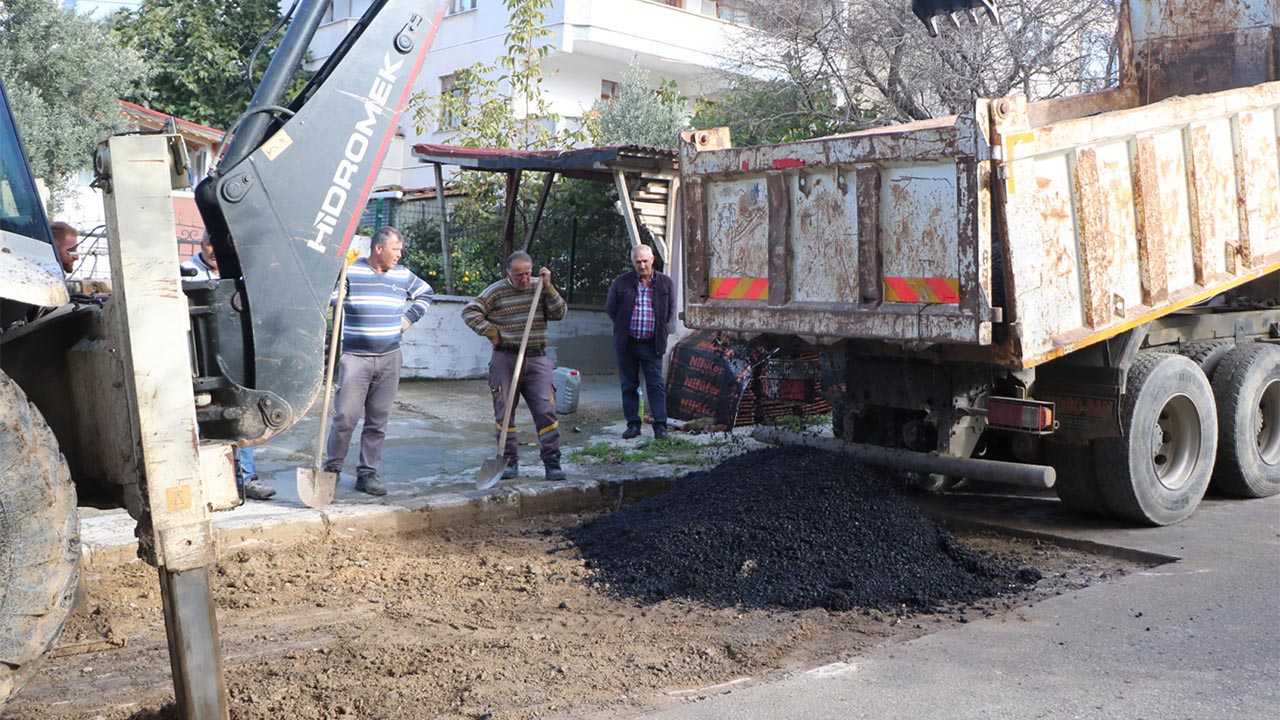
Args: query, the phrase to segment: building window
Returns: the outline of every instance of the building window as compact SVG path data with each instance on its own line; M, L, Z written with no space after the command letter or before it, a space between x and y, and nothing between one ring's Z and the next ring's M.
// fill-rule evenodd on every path
M477 0L451 0L449 14L455 14L477 9Z
M620 90L620 83L616 81L606 80L602 80L600 98L605 101L610 102L619 96Z
M734 3L726 0L703 0L702 9L703 14L715 17L730 23L752 26L753 22L751 14Z
M459 124L459 118L449 109L464 101L465 90L457 81L457 76L452 74L440 77L440 94L441 98L440 111L440 130L456 129Z

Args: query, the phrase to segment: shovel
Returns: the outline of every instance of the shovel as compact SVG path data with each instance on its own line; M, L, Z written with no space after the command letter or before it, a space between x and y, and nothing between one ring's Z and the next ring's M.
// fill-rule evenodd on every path
M338 281L338 292L325 379L323 406L318 440L313 467L296 468L296 486L299 497L308 507L317 508L329 505L335 496L338 473L324 470L322 465L328 427L328 416L330 408L332 383L340 335L346 289L347 267L358 258L358 250L350 250L343 262Z
M499 480L507 465L503 454L509 426L511 421L526 348L534 318L539 304L542 287L541 279L534 280L535 292L526 321L514 368L505 406L504 417L497 447L497 457L485 461L477 473L475 482L477 489L484 490L493 487Z

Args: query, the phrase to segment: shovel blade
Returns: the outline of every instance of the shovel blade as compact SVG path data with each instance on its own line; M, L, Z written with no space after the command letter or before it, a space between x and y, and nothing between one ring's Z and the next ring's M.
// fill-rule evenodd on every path
M300 498L308 507L317 508L329 505L335 496L338 474L318 468L297 468L297 491Z
M487 459L482 465L476 476L475 483L477 489L484 490L493 487L500 479L507 466L506 458L501 457Z

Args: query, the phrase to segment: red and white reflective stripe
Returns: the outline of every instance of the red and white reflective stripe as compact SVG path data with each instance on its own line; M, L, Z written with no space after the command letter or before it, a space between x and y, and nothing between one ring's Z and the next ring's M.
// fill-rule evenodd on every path
M768 278L732 277L712 277L711 282L711 299L742 299L749 300L768 299Z
M891 302L934 304L959 304L959 278L920 278L884 277L884 296L886 301Z

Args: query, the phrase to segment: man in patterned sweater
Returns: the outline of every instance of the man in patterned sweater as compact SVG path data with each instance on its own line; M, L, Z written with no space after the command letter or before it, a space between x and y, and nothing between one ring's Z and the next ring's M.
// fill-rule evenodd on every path
M342 348L338 366L339 387L334 400L334 416L326 447L325 470L336 473L341 470L356 422L364 415L356 483L356 490L376 496L386 495L386 488L377 477L390 409L397 391L402 360L400 345L403 333L427 312L434 290L406 268L398 266L404 243L398 231L384 226L372 236L370 255L355 262L348 270L342 334ZM336 290L332 302L336 302Z
M488 376L494 407L496 435L501 433L506 401L526 321L534 293L532 278L533 260L527 253L516 251L507 260L507 277L489 286L463 308L462 316L469 328L489 339L493 347ZM552 284L550 270L544 266L539 271L543 290L530 332L517 393L528 405L538 433L546 479L552 481L564 480L566 476L561 467L560 436L554 398L554 365L546 355L548 321L560 321L567 313L567 303ZM502 452L508 463L501 477L510 480L518 475L518 445L515 428L511 426Z

